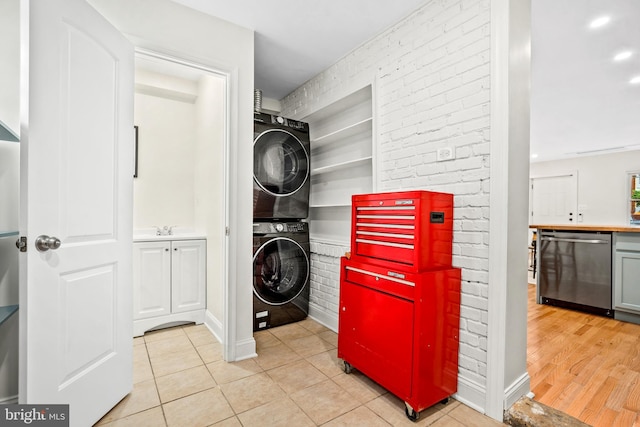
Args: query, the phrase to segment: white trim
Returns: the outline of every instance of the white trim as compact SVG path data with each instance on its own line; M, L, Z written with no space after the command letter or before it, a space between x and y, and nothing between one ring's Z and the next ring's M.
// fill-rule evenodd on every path
M176 313L143 319L135 320L133 322L133 337L143 336L148 331L160 329L186 323L195 322L195 324L202 324L205 319L205 310L202 309L188 312Z
M530 11L532 1L491 0L491 99L490 202L488 320L487 335L486 414L499 421L503 421L505 404L513 399L517 393L526 394L529 384L526 366L526 288L522 288L526 279L526 262L522 256L522 270L518 268L519 256L514 255L521 249L524 256L526 247L527 211L525 193L528 181L529 143ZM513 386L505 387L505 382L517 378ZM511 349L507 353L507 340Z
M503 404L506 411L509 408L519 399L524 395L530 394L530 379L529 374L526 372L515 381L511 385L506 388L505 393L504 403Z
M211 332L220 343L224 342L222 338L223 337L224 331L223 325L221 321L214 316L208 309L205 313L204 323Z
M256 340L252 337L244 340L238 341L235 344L234 353L235 351L235 357L234 361L239 361L252 358L257 357L256 348Z
M484 386L465 378L459 376L458 379L457 392L452 396L457 400L462 403L481 413L485 414L485 408L486 390Z
M225 164L228 168L225 201L227 207L225 211L225 223L229 231L228 236L225 231L226 246L228 258L226 264L226 280L223 286L223 359L229 362L237 360L236 355L237 324L239 320L237 314L237 295L238 259L237 255L238 237L241 230L241 226L236 226L238 222L238 200L237 196L239 184L237 176L231 172L238 169L238 153L239 137L238 86L239 82L238 69L234 68L230 73L227 88L227 118L226 122L227 128L225 150ZM254 354L255 352L255 340L254 342Z
M309 313L308 317L316 321L326 327L337 333L338 331L338 318L337 314L329 313L325 311L320 307L310 302Z
M509 108L509 19L509 0L491 0L491 123L490 178L489 275L487 346L487 369L485 414L502 422L503 416L506 346L506 338L504 332L506 328L507 268L508 231L506 226L509 212L508 198Z

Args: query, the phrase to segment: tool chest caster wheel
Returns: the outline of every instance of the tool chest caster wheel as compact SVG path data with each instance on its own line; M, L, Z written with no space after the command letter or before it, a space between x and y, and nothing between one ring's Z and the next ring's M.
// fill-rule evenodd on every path
M419 412L416 412L409 404L405 402L405 413L406 415L411 421L416 422L419 418Z
M448 404L449 400L449 397L447 397L440 401L440 403L444 405Z
M353 369L352 365L349 362L345 361L344 360L344 364L343 368L345 373L347 374L351 374Z

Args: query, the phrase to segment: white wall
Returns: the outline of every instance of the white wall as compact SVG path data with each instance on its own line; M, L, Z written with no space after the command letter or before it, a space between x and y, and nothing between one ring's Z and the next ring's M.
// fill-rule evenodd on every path
M579 211L583 218L582 225L629 225L629 213L627 172L640 172L640 151L628 151L624 152L594 156L578 157L553 161L530 163L530 176L534 178L563 175L577 170L578 186L578 205L585 208Z
M19 92L20 88L19 83L20 63L19 56L20 52L19 15L19 0L3 0L0 3L0 59L2 57L0 69L0 120L11 129L14 133L19 134L20 121L19 98Z
M209 16L167 0L88 0L91 4L131 40L135 46L186 60L225 72L229 75L228 99L228 124L227 134L230 142L229 159L229 212L228 221L230 230L229 243L229 282L219 284L227 291L225 304L229 307L229 322L224 325L228 333L230 342L225 342L225 357L232 360L250 357L255 354L255 342L253 338L252 275L252 156L254 71L254 39L252 31Z
M379 170L377 188L381 191L421 189L454 193L454 265L462 268L462 293L459 368L459 397L480 410L484 407L487 367L489 219L490 103L490 3L484 0L470 1L447 0L428 2L415 13L351 53L282 100L282 115L297 118L303 117L374 81ZM436 162L436 150L443 147L453 147L457 159L445 162ZM338 257L330 270L334 279L323 282L322 286L332 286L337 294Z
M196 83L174 77L153 73L149 71L137 71L134 118L134 122L138 127L138 176L134 181L134 229L168 226L195 228L195 179L194 168L196 157L196 111L195 100L198 94L198 88Z

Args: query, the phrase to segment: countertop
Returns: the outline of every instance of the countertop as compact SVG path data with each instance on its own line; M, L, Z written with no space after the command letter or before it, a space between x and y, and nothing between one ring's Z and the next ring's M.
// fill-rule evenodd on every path
M134 242L164 241L185 240L201 240L206 239L206 234L201 232L186 228L177 227L172 230L172 234L168 234L156 235L156 229L152 228L134 230L133 237Z
M619 232L623 232L640 233L640 226L636 226L606 225L563 225L546 224L542 225L531 225L528 227L533 229L554 230L579 231L600 231Z

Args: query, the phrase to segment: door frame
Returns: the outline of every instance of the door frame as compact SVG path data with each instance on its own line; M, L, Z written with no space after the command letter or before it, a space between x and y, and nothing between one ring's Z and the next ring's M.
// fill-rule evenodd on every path
M140 56L147 57L195 69L203 73L216 75L222 78L225 86L224 90L225 98L223 102L224 107L223 116L223 185L224 201L223 214L224 220L219 234L224 237L221 242L220 248L223 255L222 264L223 268L219 278L223 284L222 288L223 312L222 319L217 319L210 315L208 310L205 310L205 323L215 336L222 342L224 359L230 361L235 360L235 323L230 315L236 312L236 302L235 293L229 279L230 263L235 263L231 254L229 241L231 194L230 187L231 183L230 170L231 153L230 155L231 103L233 96L233 82L236 77L234 70L225 70L221 67L208 65L204 63L183 58L178 56L140 47L134 45L134 54L136 59Z

